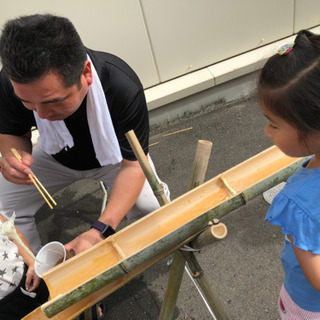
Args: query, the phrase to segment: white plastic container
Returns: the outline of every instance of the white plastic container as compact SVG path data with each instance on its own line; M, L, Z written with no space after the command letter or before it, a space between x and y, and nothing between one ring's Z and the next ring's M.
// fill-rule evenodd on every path
M40 250L36 256L35 267L35 271L38 276L41 277L44 272L47 271L55 266L60 263L61 263L66 260L66 250L63 244L59 242L55 241L48 243L40 249Z

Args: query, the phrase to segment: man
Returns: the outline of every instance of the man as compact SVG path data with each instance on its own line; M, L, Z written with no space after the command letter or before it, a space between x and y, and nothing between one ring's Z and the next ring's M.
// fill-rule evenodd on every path
M68 19L51 15L30 15L9 21L5 24L0 40L0 56L3 68L0 74L0 151L2 155L0 185L0 211L8 217L15 211L17 225L30 243L34 251L38 251L41 245L34 221L34 215L43 203L42 197L32 184L28 175L32 171L52 194L75 181L86 178L102 181L113 188L108 203L98 222L94 223L90 229L66 245L67 250L78 253L97 243L114 232L120 222L129 211L147 214L159 206L124 134L133 129L147 155L149 133L148 114L142 85L133 70L119 58L110 54L86 49L73 25ZM33 149L30 137L32 126L37 126L40 136L37 144ZM18 161L10 149L16 148L22 158L22 164ZM165 193L169 196L168 189L164 183Z

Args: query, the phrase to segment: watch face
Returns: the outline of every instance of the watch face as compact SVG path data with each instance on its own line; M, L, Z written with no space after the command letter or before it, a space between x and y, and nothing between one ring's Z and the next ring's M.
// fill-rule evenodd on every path
M102 233L105 238L106 238L111 235L115 233L114 229L109 225L106 225L105 229Z
M91 228L95 228L96 229L106 238L111 235L115 233L115 230L109 225L107 225L103 223L100 221L95 221L91 226Z

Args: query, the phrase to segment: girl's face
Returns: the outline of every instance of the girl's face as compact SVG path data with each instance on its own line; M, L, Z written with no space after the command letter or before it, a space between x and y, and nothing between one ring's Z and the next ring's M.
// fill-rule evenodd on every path
M261 105L264 114L268 120L264 131L265 133L279 149L287 155L293 157L302 157L311 155L316 154L320 155L320 133L313 133L309 134L306 138L302 139L300 138L299 131L296 129L282 118L276 115L271 112L263 105Z

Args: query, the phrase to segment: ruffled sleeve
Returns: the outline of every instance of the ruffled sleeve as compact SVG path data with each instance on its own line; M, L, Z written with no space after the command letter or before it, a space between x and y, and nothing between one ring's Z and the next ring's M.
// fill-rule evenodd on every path
M294 240L294 245L306 251L310 251L315 254L320 254L320 212L312 215L299 205L295 200L291 199L281 192L275 198L272 203L266 216L265 220L270 222L273 225L280 225L282 228L282 232L286 235L291 234Z

